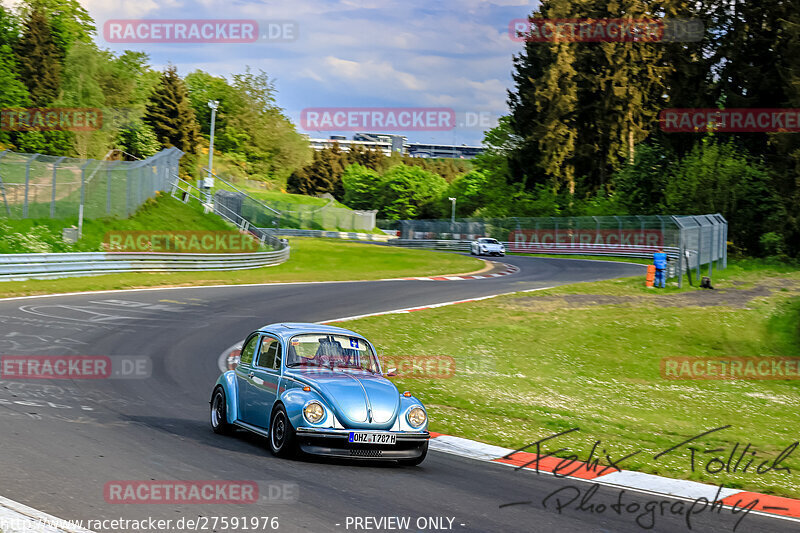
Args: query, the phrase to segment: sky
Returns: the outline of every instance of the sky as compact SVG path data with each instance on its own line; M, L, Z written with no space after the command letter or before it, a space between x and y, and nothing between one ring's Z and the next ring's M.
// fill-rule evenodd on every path
M410 142L480 145L486 125L494 125L498 117L507 113L507 89L511 87L512 55L520 51L522 44L510 39L509 21L526 17L538 2L521 0L101 0L79 0L96 22L98 46L118 52L128 49L147 52L152 66L160 70L172 62L183 76L196 69L230 78L231 74L243 72L248 64L255 72L262 68L276 83L277 101L301 132L318 138L338 134L351 138L353 131L332 130L342 121L330 125L318 120L319 131L303 130L300 113L308 107L333 111L343 108L408 108L420 112L430 108L452 109L454 120L435 123L436 132L429 125L402 129L408 122L398 125L396 133L407 136ZM178 20L223 19L256 20L263 29L265 23L281 21L281 25L272 27L279 40L229 43L118 43L111 31L113 21L134 21L144 19Z

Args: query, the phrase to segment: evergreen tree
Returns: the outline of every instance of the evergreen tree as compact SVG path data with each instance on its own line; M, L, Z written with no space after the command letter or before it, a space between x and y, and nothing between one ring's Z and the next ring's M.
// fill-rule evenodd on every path
M0 6L0 108L17 107L23 107L30 104L29 94L26 86L20 81L17 62L13 52L13 47L16 42L16 22L13 17L4 7Z
M160 81L151 95L146 105L144 120L152 129L160 143L164 146L174 146L183 151L190 156L196 152L199 136L198 126L193 109L190 103L186 86L174 66L170 66L162 73Z
M20 12L23 17L27 17L34 11L38 10L44 13L50 22L53 38L62 59L66 57L72 45L79 42L84 43L90 43L96 31L94 22L86 10L80 4L78 0L24 0L21 5Z
M314 152L312 162L303 168L295 170L289 177L287 181L287 188L288 192L315 196L320 194L331 193L338 199L343 198L344 192L342 181L342 177L346 163L346 153L342 152L337 142L332 147Z
M45 106L51 103L57 98L61 80L61 59L59 50L55 44L48 19L42 10L34 9L23 25L22 37L16 42L15 51L20 77L27 87L33 104L37 106Z

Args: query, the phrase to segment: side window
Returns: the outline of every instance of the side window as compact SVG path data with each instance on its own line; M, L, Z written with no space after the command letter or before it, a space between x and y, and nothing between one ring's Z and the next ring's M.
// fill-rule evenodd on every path
M269 369L280 369L281 353L279 340L269 337L263 337L259 356L257 366Z
M253 360L257 343L258 343L259 335L253 335L246 343L242 350L240 358L240 364L251 364Z

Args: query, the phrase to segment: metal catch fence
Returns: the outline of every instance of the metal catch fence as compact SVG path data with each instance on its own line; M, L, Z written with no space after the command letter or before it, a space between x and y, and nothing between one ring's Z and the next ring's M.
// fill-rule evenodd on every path
M467 250L470 242L480 237L492 237L505 244L509 253L520 253L604 255L609 256L651 258L654 252L664 249L671 261L668 270L669 277L677 277L680 286L684 274L694 269L698 278L701 274L701 265L707 265L710 277L715 261L718 268L725 268L727 263L727 222L721 214L692 216L663 215L641 216L530 217L479 219L378 221L378 227L386 231L393 231L398 239L389 242L403 246L421 246L440 249Z
M5 151L0 153L0 215L14 219L120 216L126 218L157 191L169 189L170 176L177 174L179 161L183 153L176 148L169 148L141 161L121 161L82 159Z
M311 205L278 201L258 197L259 192L249 192L228 180L212 174L216 178L213 192L216 203L223 203L230 209L248 220L253 225L260 227L339 231L361 231L368 232L374 229L376 211L360 211L336 207L333 198L323 205Z

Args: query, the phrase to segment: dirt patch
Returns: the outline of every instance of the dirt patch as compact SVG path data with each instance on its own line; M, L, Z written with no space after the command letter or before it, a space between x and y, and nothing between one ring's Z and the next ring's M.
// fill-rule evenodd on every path
M546 312L561 308L570 308L574 309L613 305L624 306L691 307L711 307L718 306L743 309L748 308L754 300L768 297L777 291L791 295L800 295L800 282L784 279L767 280L749 289L732 289L698 290L675 294L629 295L624 296L595 294L579 294L528 296L513 298L508 303L508 307L521 308L533 311Z

